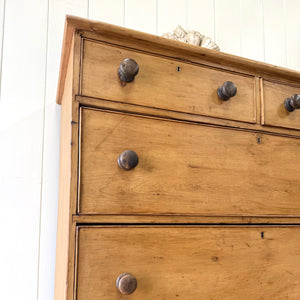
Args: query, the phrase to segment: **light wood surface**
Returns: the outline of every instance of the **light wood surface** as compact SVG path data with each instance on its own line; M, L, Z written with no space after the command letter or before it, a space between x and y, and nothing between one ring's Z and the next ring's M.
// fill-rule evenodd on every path
M60 170L59 200L57 234L56 260L55 293L55 299L60 300L73 300L75 265L75 239L76 223L73 222L72 215L76 210L76 198L78 191L77 183L78 173L78 116L78 103L75 103L75 92L78 87L78 82L79 72L78 65L79 59L76 59L80 52L80 41L75 36L71 43L72 45L67 71L68 70L66 78L63 99L67 99L62 103L61 131Z
M263 122L267 125L271 125L276 126L288 128L300 129L300 110L296 110L292 112L288 112L284 106L284 102L286 98L290 98L294 94L300 94L300 86L292 86L286 85L265 81L263 81L263 90L264 112L264 118Z
M67 298L68 277L70 273L68 267L70 259L69 256L69 241L70 237L69 233L70 229L70 209L71 195L70 191L71 169L71 136L72 132L70 119L72 111L72 103L73 59L72 51L69 59L68 70L65 83L66 87L64 91L63 99L67 99L63 103L61 113L61 124L65 124L61 126L60 161L60 174L59 197L57 236L56 261L55 293L55 299L59 299L66 300Z
M89 32L90 36L96 37L98 39L121 45L125 45L142 50L147 50L150 46L153 53L161 54L172 57L177 56L178 58L187 56L189 60L201 61L207 64L211 63L221 68L234 69L254 75L262 76L279 79L283 81L289 81L297 82L300 78L300 73L298 72L264 63L251 60L232 55L203 48L171 40L157 36L144 33L100 22L93 21L71 16L67 16L66 21L66 27L64 37L64 46L62 50L62 55L57 96L57 103L61 103L61 99L63 92L67 64L70 48L70 41L75 28L84 32Z
M146 106L211 116L248 122L255 122L254 78L249 76L243 76L232 73L212 69L177 61L144 54L120 48L107 46L103 44L85 40L83 46L83 58L81 80L81 94L88 96L119 101ZM134 81L123 86L118 77L117 71L121 62L125 58L130 58L135 60L138 64L140 69ZM218 87L223 85L225 81L233 81L237 87L237 95L227 101L223 101L218 98L217 91Z
M260 299L296 299L300 296L299 283L300 244L298 240L300 218L299 197L300 190L297 151L300 145L298 125L293 121L272 123L276 116L269 106L273 98L283 92L299 86L300 73L204 49L106 24L68 17L66 27L57 102L63 98L62 116L60 198L57 251L56 300L101 299L122 299L114 283L121 273L130 273L138 280L137 290L130 297L134 299ZM120 62L126 57L136 59L141 70L132 83L121 85L117 72ZM119 156L125 149L137 152L139 163L133 170L127 171L120 168L117 162ZM217 88L230 79L238 87L238 95L226 102L217 99Z
M194 122L204 124L208 124L225 127L230 127L239 130L244 130L254 132L258 132L290 137L300 138L300 134L299 130L280 127L268 126L262 125L261 118L263 118L261 106L263 103L257 102L257 123L255 124L236 121L216 118L180 112L165 110L126 103L96 98L80 96L76 96L76 100L80 104L78 105L109 110L143 115L154 116L160 118ZM256 89L257 97L263 98L263 96L259 95L262 91L260 88L260 81L257 77L257 82Z
M216 216L174 215L170 216L162 215L131 215L109 214L77 214L72 216L73 221L79 224L85 224L90 223L91 225L104 224L141 224L139 223L148 224L213 224L217 225L228 224L245 224L243 225L252 224L280 224L284 225L291 224L300 224L300 217L290 216L278 216L274 217L266 216L223 216L225 215Z
M130 226L126 227L84 227L79 229L78 248L77 293L76 300L95 299L124 299L116 288L115 281L120 274L125 272L133 274L137 280L137 288L135 292L127 297L131 299L223 299L296 299L300 297L300 252L299 227L219 227L139 227Z
M81 163L79 212L84 213L119 214L187 214L210 215L296 215L300 215L299 200L300 187L298 179L300 175L297 166L300 162L295 154L300 145L300 140L296 139L271 136L263 134L216 128L185 123L168 121L88 109L82 109L81 114ZM124 171L117 166L117 158L126 149L135 151L139 157L139 164L134 170Z
M0 205L3 215L1 219L2 234L1 239L2 245L15 245L11 247L1 247L0 253L3 258L1 265L0 281L4 283L1 287L1 299L27 299L54 300L54 282L58 192L59 156L59 133L61 108L54 102L57 84L65 14L74 14L121 25L133 24L141 13L140 9L144 5L135 6L131 4L139 1L110 0L56 0L46 1L0 0L0 50L2 54L0 109L1 144L0 183L1 188ZM240 0L241 6L248 2L250 6L240 12L239 22L241 50L246 49L247 53L241 51L241 56L248 56L263 61L265 57L255 55L264 52L264 46L273 52L281 54L282 48L287 48L287 67L294 69L300 69L300 35L299 0L289 0L272 1L271 9L261 10L263 0ZM182 0L168 1L172 8L165 4L166 0L149 0L158 4L155 15L151 9L151 22L155 21L158 30L164 26L164 32L173 29L167 18L174 15L174 7L187 6L187 28L198 30L213 38L215 33L225 41L230 39L231 33L218 26L222 32L216 31L214 26L218 21L219 15L216 11L215 0ZM282 39L277 38L275 26L271 26L265 31L260 21L269 13L268 23L278 22L277 15L272 12L273 6L279 5L282 1L286 3L285 21L280 23L286 25L286 32ZM276 47L267 42L261 46L261 38L265 35L273 35ZM273 128L284 134L284 128L266 126L268 130ZM231 6L225 6L229 19L232 15ZM265 58L274 57L282 62L282 56L274 54ZM211 118L209 122L220 122L225 120ZM136 24L136 30L141 30L141 24ZM143 28L147 29L148 24L142 24ZM145 19L149 20L149 10ZM15 222L10 222L13 215ZM160 9L164 5L165 9Z

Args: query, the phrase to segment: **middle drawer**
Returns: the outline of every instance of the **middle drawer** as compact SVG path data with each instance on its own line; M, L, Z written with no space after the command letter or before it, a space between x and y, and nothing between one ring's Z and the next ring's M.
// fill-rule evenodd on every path
M84 214L146 214L169 215L177 214L211 216L272 216L285 215L296 216L300 215L300 167L300 158L295 154L300 146L300 140L298 139L202 125L115 112L109 112L93 109L81 108L81 125L79 199L78 212ZM137 166L129 171L121 169L117 162L119 155L125 150L134 150L138 156L139 161Z

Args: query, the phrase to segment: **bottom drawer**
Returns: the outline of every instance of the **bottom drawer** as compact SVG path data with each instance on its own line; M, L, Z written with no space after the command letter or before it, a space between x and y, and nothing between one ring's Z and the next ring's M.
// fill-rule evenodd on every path
M300 299L300 227L294 226L255 226L125 226L79 227L77 233L78 252L77 263L77 278L76 299L144 299L198 299ZM136 278L137 284L136 290L131 294L127 296L122 295L116 286L116 280L121 273L130 273ZM119 283L120 287L126 289L121 279Z

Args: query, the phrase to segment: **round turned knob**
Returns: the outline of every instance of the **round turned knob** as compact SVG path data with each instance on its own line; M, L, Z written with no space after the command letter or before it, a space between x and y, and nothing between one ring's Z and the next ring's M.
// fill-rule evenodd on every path
M139 71L139 67L136 61L130 58L127 58L122 61L118 70L119 78L120 76L121 81L126 82L132 82Z
M137 282L136 278L132 275L128 273L124 273L120 275L119 275L116 281L116 286L120 293L127 295L131 294L136 290L137 286Z
M222 86L218 88L218 94L219 98L225 101L230 99L230 98L235 96L237 92L237 89L234 83L230 81L226 81Z
M299 94L295 94L289 98L285 99L284 104L285 108L290 112L294 111L295 109L299 109L300 107L300 96Z
M138 156L135 151L129 150L125 150L127 151L122 152L118 158L118 163L119 167L125 170L130 170L136 167L139 161Z

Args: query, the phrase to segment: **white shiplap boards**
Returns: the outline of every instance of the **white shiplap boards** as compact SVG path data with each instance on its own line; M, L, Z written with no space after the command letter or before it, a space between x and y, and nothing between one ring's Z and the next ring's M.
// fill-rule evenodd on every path
M215 0L215 39L217 43L224 52L229 52L233 54L239 55L241 51L240 46L240 36L241 38L240 29L240 0ZM228 14L230 11L230 17Z
M239 27L240 31L240 55L244 57L253 59L261 61L264 61L264 39L263 6L263 0L245 0L240 2L240 22L241 22Z
M0 91L1 89L1 76L2 62L2 58L3 40L4 25L5 15L5 0L0 0ZM1 97L1 93L0 96ZM1 102L1 98L0 99Z
M184 28L186 29L188 24L187 19L187 1L185 0L161 0L163 1L158 1L157 18L158 19L157 32L160 36L163 33L168 32L172 30L179 24Z
M300 70L300 0L129 0L0 0L0 200L0 208L3 213L0 219L1 236L0 259L0 299L53 300L54 294L55 249L58 191L60 106L56 105L55 100L65 15L72 14L102 21L154 34L161 34L172 30L179 24L188 29L195 29L216 40L223 51L274 64Z
M198 31L207 36L215 40L215 0L188 0L187 5L187 11L188 15L187 22L187 30L194 30Z
M157 1L155 0L142 1L138 0L127 0L125 2L124 25L129 28L134 29L140 28L138 29L142 31L153 34L156 34L157 30L157 20L156 16L157 8Z
M265 61L274 64L281 66L286 66L287 62L286 39L287 35L286 34L286 0L264 0L263 3L264 27L264 31L265 51L264 49L265 57Z
M36 299L37 292L39 245L42 157L43 133L46 53L47 25L47 0L27 0L25 1L6 1L3 31L3 43L1 79L0 126L0 208L3 213L0 219L1 243L0 252L1 262L0 280L1 284L0 299Z
M89 0L89 13L88 17L95 20L102 20L102 21L120 26L124 26L125 5L125 1L123 0ZM144 2L144 1L140 1L140 2ZM149 1L145 1L147 3Z
M286 40L287 62L287 67L290 68L300 70L300 0L287 0L285 9L286 13Z

